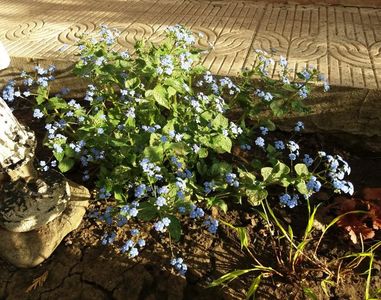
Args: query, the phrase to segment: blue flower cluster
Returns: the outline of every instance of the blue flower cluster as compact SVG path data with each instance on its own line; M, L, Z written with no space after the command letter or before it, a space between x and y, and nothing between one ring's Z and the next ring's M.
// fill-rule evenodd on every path
M283 150L285 149L285 145L283 141L279 140L278 140L274 142L274 145L275 149L279 150Z
M193 204L191 207L190 215L189 213L190 218L195 219L204 217L205 214L203 209Z
M186 274L187 270L187 265L186 265L181 257L177 258L173 258L170 262L170 263L176 270L180 275L184 276Z
M218 220L213 218L209 216L204 222L203 225L206 226L208 231L213 234L216 234L218 227L219 223Z
M265 147L265 141L262 137L258 137L255 141L255 143L258 147L263 148Z
M192 32L187 29L184 27L178 24L176 24L176 25L168 27L165 31L169 34L173 34L177 41L177 43L183 43L189 45L191 45L195 43L195 38L192 33Z
M171 221L168 217L165 217L155 223L154 224L154 229L159 232L166 232L168 226L170 225Z
M205 194L209 194L210 193L214 190L215 186L215 185L214 181L206 181L202 184L204 185L204 190Z
M172 75L174 69L174 65L172 56L170 55L165 55L160 58L160 66L157 67L156 72L160 75L164 73L167 75Z
M6 85L3 90L2 95L3 100L9 102L13 102L15 98L15 84L16 84L14 80L10 80Z
M252 149L251 145L247 144L241 144L240 147L242 150L250 151Z
M319 192L321 188L322 184L320 182L315 176L311 176L311 177L307 183L306 185L308 190L311 192Z
M46 161L42 160L39 163L39 169L43 171L48 171L51 165L52 168L53 166L53 168L57 166L57 161L55 160L53 160L50 162L50 166L49 165Z
M122 253L126 253L128 250L128 254L130 258L133 258L139 255L139 251L138 246L141 250L146 244L146 243L144 239L138 239L137 242L133 242L135 241L131 239L128 239L120 249L121 254Z
M128 219L135 217L138 215L138 210L139 204L137 201L133 201L131 204L127 204L121 207L120 210L120 215L125 217Z
M292 161L296 160L296 159L299 155L299 145L295 142L291 140L287 143L287 148L288 148L290 152L289 155L289 159Z
M144 173L146 173L149 177L153 177L157 179L158 180L160 180L164 177L159 173L161 172L161 168L153 163L152 164L148 158L143 158L139 163Z
M298 204L299 196L296 194L292 196L286 193L285 193L281 195L280 194L279 198L281 205L286 206L290 207L288 208L293 208L297 206Z
M327 169L328 167L328 175L331 180L331 183L334 189L338 192L343 192L352 195L354 192L354 188L352 183L348 181L344 180L345 175L349 175L351 173L351 169L348 163L339 155L331 156L333 155L327 155L323 152L320 152L321 157L325 158Z
M308 167L312 165L314 161L315 160L308 155L309 154L304 154L304 156L303 160L304 164Z
M255 93L255 95L267 102L269 102L274 98L272 94L269 92L265 92L259 89L257 89Z
M303 130L304 128L304 123L300 121L298 121L295 125L294 130L295 132L299 132Z
M227 173L225 177L226 181L228 184L228 185L238 188L239 186L239 181L235 178L237 178L237 175L234 173Z
M108 245L112 244L115 240L116 236L116 233L114 232L109 233L111 234L106 233L101 237L101 241L102 245Z

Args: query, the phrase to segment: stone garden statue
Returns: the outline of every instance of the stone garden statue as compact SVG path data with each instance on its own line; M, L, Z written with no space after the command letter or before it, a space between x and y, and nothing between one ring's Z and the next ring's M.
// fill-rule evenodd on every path
M68 180L61 174L53 170L42 172L37 171L34 166L36 139L34 133L25 126L20 124L5 101L0 96L0 256L19 267L31 267L40 263L50 255L68 233L78 227L85 212L90 196L87 189ZM10 59L4 47L0 42L0 69L8 68Z

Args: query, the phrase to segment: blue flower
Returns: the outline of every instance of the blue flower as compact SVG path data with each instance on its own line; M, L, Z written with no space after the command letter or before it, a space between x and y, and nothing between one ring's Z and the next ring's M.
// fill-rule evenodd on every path
M289 194L285 193L285 194L280 195L279 198L281 205L288 206L289 208L293 208L298 205L299 196L297 195L293 195L292 198Z
M219 223L218 220L213 218L209 216L204 222L203 225L207 226L209 228L207 228L210 233L215 234L217 231Z
M285 145L283 141L279 140L278 140L274 142L274 145L277 150L283 150L285 149Z
M288 64L288 62L286 58L282 56L280 56L279 63L279 64L282 68L286 68Z
M241 144L240 147L242 150L250 151L252 147L250 146L252 145L246 144Z
M135 236L139 234L139 230L135 228L133 229L131 229L130 232L132 236Z
M101 241L102 245L106 245L111 244L113 243L116 237L116 233L114 232L110 233L112 234L104 234L101 239Z
M162 207L163 206L167 204L165 203L167 203L165 198L161 196L159 196L156 200L155 204L159 207L158 208Z
M235 173L227 173L225 177L226 178L226 182L231 186L237 187L239 186L239 182L240 181L236 180L237 176Z
M187 266L188 265L184 264L183 259L179 257L180 258L175 258L171 259L170 263L179 273L180 274L184 276L186 274L187 270Z
M308 154L305 154L303 160L303 161L308 167L312 165L314 161Z
M262 135L267 135L269 131L269 129L267 127L261 126L260 129Z
M154 224L154 229L159 232L165 232L168 226L170 225L171 221L168 217L165 217L155 223Z
M258 137L255 141L255 144L259 147L263 148L265 145L265 141L262 137Z
M146 185L144 184L140 184L140 186L139 184L135 190L135 196L136 198L140 198L145 194L146 190Z
M163 186L158 189L158 194L163 195L161 194L166 194L170 191L169 190L168 186Z
M135 247L134 247L130 249L129 254L130 257L133 258L139 255L139 252L137 248Z
M308 96L308 92L309 94L308 88L305 86L303 86L299 88L298 93L299 97L303 99L306 99Z
M190 218L192 218L192 219L204 217L205 214L202 208L198 207L194 205L192 205L191 209L192 209L190 213Z
M214 190L215 183L214 182L214 181L209 182L207 181L203 183L204 187L204 191L207 195L208 194Z
M306 185L308 190L311 191L315 192L319 192L322 185L321 184L317 179L315 176L312 176L309 181L308 181Z
M35 110L34 108L33 117L39 119L43 117L44 115L41 111L40 109L36 108Z
M121 248L121 250L120 248L121 253L125 253L126 252L131 248L133 248L135 244L134 243L132 240L128 240Z
M139 239L137 243L139 246L140 247L142 248L143 247L147 244L146 243L144 239Z
M304 129L304 123L300 121L298 121L295 125L294 130L295 132L299 132Z

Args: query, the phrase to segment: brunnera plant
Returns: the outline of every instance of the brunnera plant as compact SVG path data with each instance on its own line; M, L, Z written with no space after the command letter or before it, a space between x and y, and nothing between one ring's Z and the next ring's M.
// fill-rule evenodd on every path
M4 100L11 101L16 97L35 96L34 118L45 118L47 134L44 143L52 150L53 156L50 162L40 161L41 170L57 165L61 172L67 172L77 165L81 166L84 181L94 178L100 199L114 198L118 204L108 208L100 217L108 224L123 227L132 217L154 221L154 229L160 233L168 233L173 240L179 240L182 232L179 215L187 215L193 219L202 219L205 227L212 233L217 232L218 220L206 215L202 207L216 206L226 212L229 203L247 201L255 207L268 197L272 186L281 186L286 190L280 197L281 205L293 207L326 184L339 192L353 192L353 186L343 178L350 170L343 158L320 153L315 159L308 155L300 156L298 144L294 140L283 141L267 139L268 129L264 124L272 125L270 119L263 119L260 113L270 109L275 116L298 109L310 90L310 83L319 76L314 68L305 69L299 76L300 82L289 82L287 61L283 60L283 83L270 79L268 69L274 60L264 52L258 52L258 64L249 72L244 73L244 81L237 85L229 78L217 78L201 65L201 50L194 48L195 36L180 24L166 29L166 39L158 45L143 41L136 42L134 54L112 50L118 33L106 27L101 28L99 38L83 37L79 43L79 60L74 69L75 74L87 80L88 84L83 99L64 99L68 89L63 89L61 95L49 96L49 81L54 80L54 69L37 66L35 75L22 73L24 84L28 89L22 93L15 89L15 82L10 82L3 92ZM120 250L134 257L145 243L135 232ZM234 159L232 149L238 146L254 155L254 159L247 162ZM227 117L230 112L238 109L243 112L238 125ZM180 258L172 264L180 273L187 269ZM114 242L115 232L102 237L102 243L107 244ZM259 126L247 126L244 119L256 116ZM303 129L303 124L299 121L294 128L298 132ZM258 76L260 81L252 81L252 76Z

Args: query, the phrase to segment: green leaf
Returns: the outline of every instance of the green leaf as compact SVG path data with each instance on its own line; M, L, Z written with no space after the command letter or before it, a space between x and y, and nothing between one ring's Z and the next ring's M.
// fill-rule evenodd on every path
M171 221L168 227L169 232L171 236L176 242L180 240L182 232L181 224L178 219L174 216L169 215L167 216Z
M53 151L53 154L55 158L56 158L58 162L62 161L63 157L64 159L65 154L62 150L62 152Z
M144 157L148 158L151 162L160 162L162 161L164 156L163 151L163 147L161 146L149 146L145 148L143 152Z
M253 271L253 269L247 269L243 270L236 270L228 273L222 276L218 279L213 281L210 285L210 287L218 286L227 281L231 281L242 275Z
M169 97L171 97L175 95L176 95L177 91L172 87L171 86L167 88L167 92Z
M208 155L208 150L206 148L202 148L198 151L197 155L198 153L199 158L206 158Z
M48 96L48 94L47 89L40 86L37 91L36 103L39 105L46 101Z
M165 85L175 90L175 91L180 93L183 94L186 92L183 86L183 84L180 80L169 77L164 81L164 85Z
M298 183L297 183L296 187L299 193L301 193L303 195L307 195L309 192L307 188L307 186L305 182L305 180L304 182L303 180Z
M256 178L254 174L250 172L242 170L243 169L238 168L239 177L241 182L247 184L255 184L256 182Z
M222 162L218 162L214 163L208 171L209 174L213 176L220 176L221 174L225 174L231 172L232 170L232 166L228 163L221 161Z
M219 198L213 197L209 197L205 200L207 200L207 207L210 208L213 206L220 208L224 213L226 213L228 209L228 207L225 201Z
M204 177L208 174L209 170L208 166L205 164L204 160L199 160L201 161L198 161L196 165L198 173L202 176Z
M240 240L241 248L242 250L244 246L246 249L249 245L249 235L246 227L235 227L236 230L239 238Z
M229 123L228 119L224 116L221 114L219 114L212 120L211 125L212 127L217 130L221 128L227 128Z
M186 151L187 147L186 143L180 142L176 143L174 143L170 144L170 147L173 152L176 156L183 156L187 155L188 152Z
M249 189L245 192L248 199L248 201L251 205L256 206L260 205L262 201L266 199L268 195L268 194L267 190L257 189L249 190Z
M227 152L230 153L232 146L232 142L230 138L222 134L220 134L212 138L212 142L213 146L216 151L216 152L221 153Z
M261 169L261 174L262 176L264 181L265 181L272 175L273 169L274 168L269 167L265 167Z
M63 109L68 108L68 104L67 103L64 99L57 97L53 97L48 100L49 104L49 108L53 110L56 109Z
M294 167L296 174L300 176L305 175L309 175L309 171L307 166L305 164L299 163L294 166Z
M133 89L133 88L138 86L140 83L140 81L138 77L132 77L134 78L127 79L125 82L125 88L129 89Z
M260 274L254 279L247 293L246 294L246 299L248 300L251 296L255 297L255 293L258 288L262 278L262 274Z
M167 121L166 125L163 127L162 132L165 134L169 134L170 131L174 130L174 126L177 120L175 117L174 119L168 120Z
M290 173L290 168L285 164L279 161L278 161L274 167L273 172L273 177L279 179L281 177Z
M203 111L205 112L201 113L200 117L207 122L209 122L213 119L213 115L212 113L208 111Z
M148 202L141 202L139 206L139 210L138 217L144 221L149 221L157 217L158 213L157 209L155 206Z
M121 188L114 188L114 198L117 200L123 201L124 200L124 196Z
M170 104L167 97L168 96L167 93L166 89L162 86L161 85L157 85L153 90L149 90L145 92L146 97L153 97L154 100L160 105L168 109L170 109Z
M264 124L263 125L267 127L270 131L272 131L276 130L276 126L270 119L266 119Z
M303 291L306 297L307 296L309 299L314 300L318 300L318 298L314 292L313 293L312 289L305 287L304 286Z
M68 171L73 167L75 162L74 160L70 158L65 157L60 161L59 162L58 167L61 172L64 173Z

